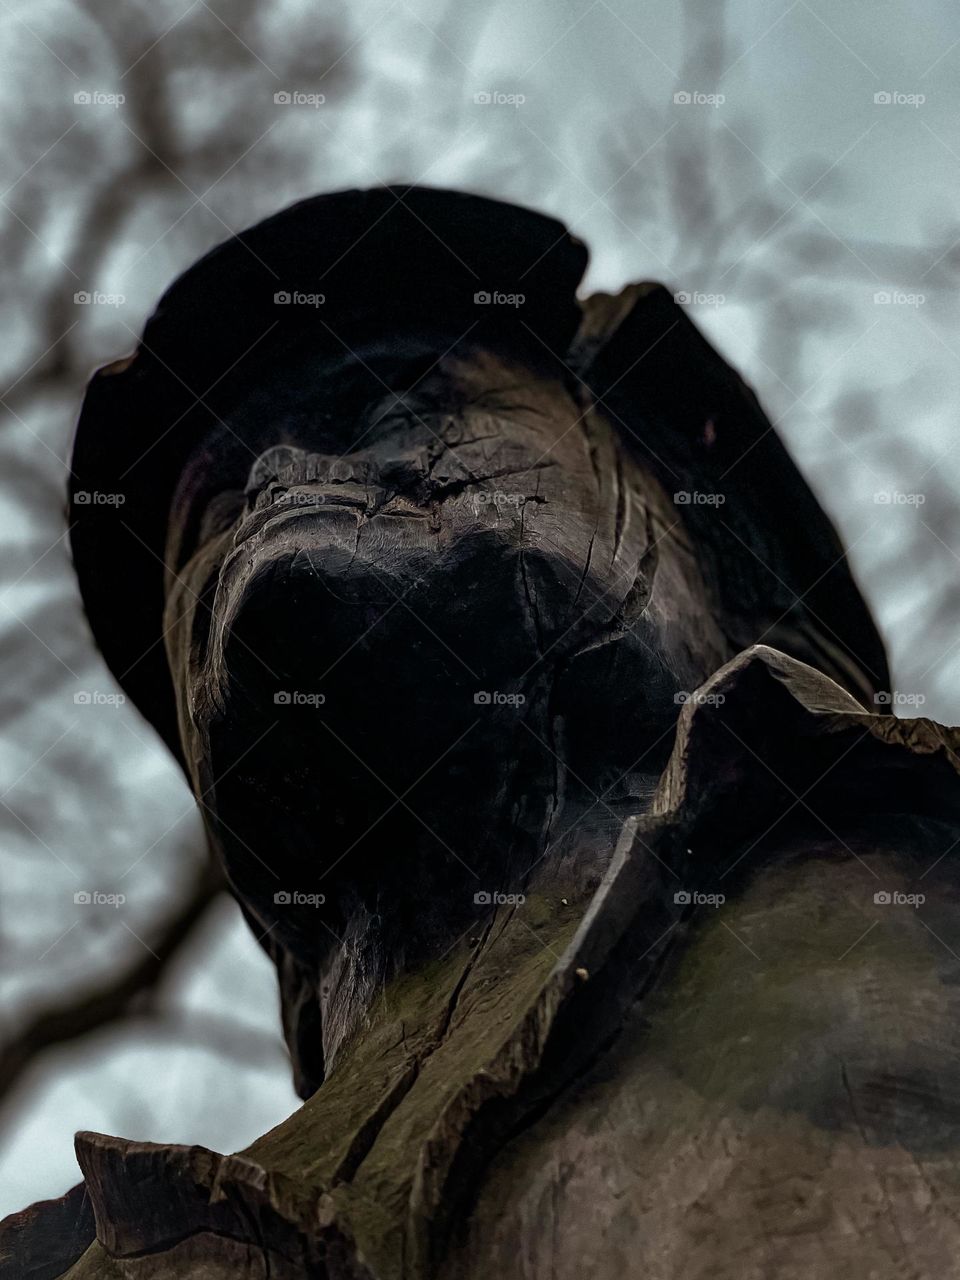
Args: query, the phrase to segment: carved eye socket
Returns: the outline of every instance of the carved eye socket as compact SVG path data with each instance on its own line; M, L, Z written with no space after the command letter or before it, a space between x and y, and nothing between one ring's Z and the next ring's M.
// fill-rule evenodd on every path
M309 454L303 449L290 445L275 445L264 451L254 462L249 472L245 491L248 496L259 492L271 482L279 478L282 472L292 468L301 468L305 470Z

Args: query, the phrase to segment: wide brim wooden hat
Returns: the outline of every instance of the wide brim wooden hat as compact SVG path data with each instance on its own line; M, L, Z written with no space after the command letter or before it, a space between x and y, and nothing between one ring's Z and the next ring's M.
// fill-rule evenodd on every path
M707 342L672 295L659 285L633 285L616 297L577 298L588 251L559 221L515 205L450 190L399 187L333 193L302 201L216 247L185 272L164 294L134 354L99 370L88 385L74 441L69 501L72 553L83 601L96 643L119 684L179 757L175 702L163 637L166 544L171 500L188 459L230 408L268 373L275 379L290 354L309 342L322 395L324 365L342 369L351 352L377 350L391 368L403 369L405 353L440 355L458 342L505 344L535 363L558 366L589 391L631 448L673 496L701 563L719 620L736 649L762 639L818 666L865 702L890 684L882 643L846 563L839 537L747 386ZM723 494L721 518L716 503L683 503L683 493ZM522 295L522 306L486 303L494 295ZM350 414L342 418L343 448L349 447ZM294 295L322 299L322 305L297 305Z

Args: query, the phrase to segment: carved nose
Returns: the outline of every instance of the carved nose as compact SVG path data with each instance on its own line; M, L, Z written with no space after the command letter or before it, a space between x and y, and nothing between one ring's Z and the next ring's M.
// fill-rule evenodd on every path
M352 485L363 487L376 485L378 478L377 470L369 457L352 454L339 457L309 452L302 448L285 444L271 447L258 456L251 467L245 488L248 500L252 504L262 492L275 486L286 487L305 485L322 489L328 488L335 489Z

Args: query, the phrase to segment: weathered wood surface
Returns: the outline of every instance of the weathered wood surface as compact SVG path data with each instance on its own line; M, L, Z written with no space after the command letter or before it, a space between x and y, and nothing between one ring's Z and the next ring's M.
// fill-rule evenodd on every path
M78 488L129 492L125 504L75 504L74 555L91 622L109 663L184 764L218 856L254 930L277 964L287 1039L304 1107L236 1156L80 1134L76 1150L96 1219L55 1274L128 1280L235 1275L363 1280L753 1277L950 1278L955 1264L958 953L954 864L960 817L955 732L874 713L873 694L890 687L882 647L832 529L750 393L658 285L576 301L585 252L554 222L469 196L411 191L341 195L299 206L211 254L168 293L134 360L94 379L74 452ZM37 1212L0 1228L0 1275L20 1275L44 1228ZM326 289L327 308L271 308L278 277L286 288ZM528 294L519 308L472 302L482 287ZM923 905L873 901L878 891L924 894ZM348 251L366 225L365 255Z
M956 736L924 721L900 721L863 712L833 683L773 651L758 649L736 658L701 691L725 702L687 702L673 755L649 814L629 824L597 892L563 904L555 875L474 947L388 987L365 1033L305 1107L238 1157L82 1135L77 1146L102 1238L69 1276L249 1275L298 1276L725 1276L954 1276L958 1271L958 914L950 845L959 835ZM727 894L723 907L677 904L675 874L690 891ZM880 892L924 893L922 906L875 903ZM783 788L805 797L784 820Z

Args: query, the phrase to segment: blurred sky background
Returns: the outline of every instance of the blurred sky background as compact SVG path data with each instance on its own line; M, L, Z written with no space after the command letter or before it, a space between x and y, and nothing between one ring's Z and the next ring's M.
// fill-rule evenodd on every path
M163 288L205 249L293 200L324 190L401 181L456 186L525 203L560 217L591 246L590 290L652 277L690 295L694 317L751 383L841 531L889 646L901 712L960 722L960 566L957 277L960 272L960 9L945 0L688 1L674 6L629 0L529 0L524 5L433 0L323 4L206 0L0 2L0 88L7 139L0 167L4 335L0 374L0 726L0 1058L40 1009L70 1001L145 958L203 858L199 821L185 783L147 726L117 694L86 630L64 540L65 463L84 382L98 364L128 352ZM0 1216L78 1182L71 1137L77 1128L235 1151L297 1106L279 1033L275 975L230 901L217 898L161 980L120 1023L39 1057L0 1091ZM76 892L124 894L122 907L74 903Z

